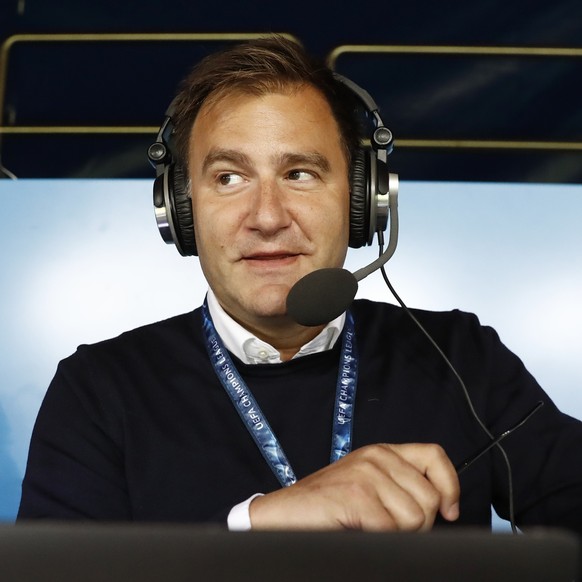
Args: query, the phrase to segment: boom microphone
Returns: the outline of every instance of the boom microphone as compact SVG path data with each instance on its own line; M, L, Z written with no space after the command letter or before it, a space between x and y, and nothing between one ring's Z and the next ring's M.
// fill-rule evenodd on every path
M288 315L299 324L306 326L316 326L328 323L346 311L354 299L358 289L358 282L385 264L392 256L396 249L398 237L398 214L397 203L398 187L397 183L389 189L390 234L388 246L381 256L368 265L352 273L346 269L338 268L327 268L314 271L301 278L290 290L286 302ZM382 231L378 231L378 237L384 236Z

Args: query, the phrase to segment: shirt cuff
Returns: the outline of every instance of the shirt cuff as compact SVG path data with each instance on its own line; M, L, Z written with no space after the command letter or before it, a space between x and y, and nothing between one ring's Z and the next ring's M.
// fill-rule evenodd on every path
M251 530L251 524L249 508L253 499L254 499L265 494L259 493L253 495L246 500L238 504L231 509L228 515L227 519L228 531L247 531Z

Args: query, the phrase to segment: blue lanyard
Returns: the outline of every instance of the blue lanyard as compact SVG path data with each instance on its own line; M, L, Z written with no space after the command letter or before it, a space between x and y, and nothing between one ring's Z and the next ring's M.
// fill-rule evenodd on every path
M212 364L217 375L261 453L282 486L290 486L298 480L278 440L250 390L240 375L217 333L211 318L205 301L202 307L203 323L207 350ZM333 463L350 452L352 445L352 429L358 370L358 357L356 345L353 315L348 310L344 329L335 399L330 463Z

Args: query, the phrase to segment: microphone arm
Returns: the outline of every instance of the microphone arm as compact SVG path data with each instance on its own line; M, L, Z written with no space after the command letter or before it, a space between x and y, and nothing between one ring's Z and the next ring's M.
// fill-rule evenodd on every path
M360 281L384 265L393 255L397 246L399 230L398 207L398 186L390 187L389 202L390 226L389 241L386 250L374 261L368 265L355 271L353 274L357 281ZM380 230L378 236L382 235Z
M353 273L345 269L339 268L327 268L315 270L302 278L291 288L287 298L287 313L296 322L305 326L317 326L330 322L347 310L354 299L358 288L358 282L385 264L392 256L396 249L398 238L398 177L394 174L389 174L388 209L390 224L389 242L385 251L375 261ZM377 231L379 237L383 236L381 229Z

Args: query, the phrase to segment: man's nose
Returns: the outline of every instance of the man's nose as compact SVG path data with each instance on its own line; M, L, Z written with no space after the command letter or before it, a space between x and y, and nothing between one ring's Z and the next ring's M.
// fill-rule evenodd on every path
M279 230L290 225L291 219L287 206L287 200L284 191L275 179L266 179L260 181L253 195L249 215L249 226L268 235L276 233Z

